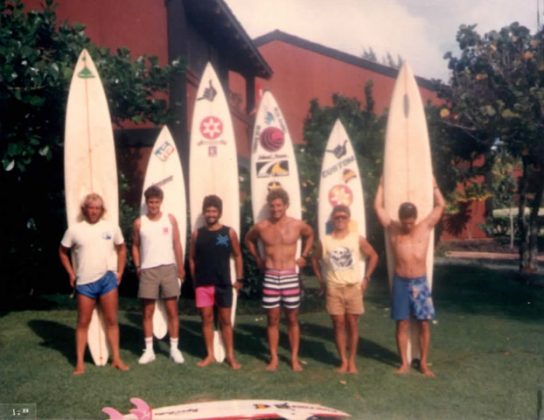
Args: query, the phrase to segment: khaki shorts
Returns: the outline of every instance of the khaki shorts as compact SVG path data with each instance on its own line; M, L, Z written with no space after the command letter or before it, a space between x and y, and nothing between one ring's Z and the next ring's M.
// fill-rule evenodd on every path
M343 315L347 314L356 315L364 314L363 296L360 284L354 284L356 285L340 286L331 286L327 287L326 302L326 310L331 315Z
M151 299L155 300L161 298L161 299L178 297L180 294L180 289L178 281L177 267L174 263L170 265L164 265L146 269L142 269L140 276L138 297L142 299Z

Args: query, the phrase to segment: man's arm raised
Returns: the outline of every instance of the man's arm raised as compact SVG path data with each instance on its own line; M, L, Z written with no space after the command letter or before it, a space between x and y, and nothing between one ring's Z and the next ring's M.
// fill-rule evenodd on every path
M380 223L384 228L388 228L391 225L392 221L384 206L384 201L383 180L383 176L382 176L377 190L374 202L374 208Z
M433 176L433 189L434 205L433 209L429 215L425 218L424 222L428 227L430 229L434 228L436 224L440 221L445 208L445 200L436 182L436 178L435 180Z

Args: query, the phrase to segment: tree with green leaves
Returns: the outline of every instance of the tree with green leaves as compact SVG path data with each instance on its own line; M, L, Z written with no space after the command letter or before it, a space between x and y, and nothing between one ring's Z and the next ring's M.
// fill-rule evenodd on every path
M376 116L374 112L374 101L372 93L372 82L368 82L365 87L365 102L364 106L356 98L349 98L336 94L332 95L332 106L321 106L317 100L312 100L304 126L304 136L306 143L296 148L302 190L304 219L317 229L317 197L322 159L328 138L336 119L340 119L345 128L352 143L356 155L363 184L367 217L373 219L372 199L380 175L383 162L383 144L385 133L386 116ZM382 235L369 229L367 235L373 243L382 241ZM373 222L368 226L375 226Z
M42 9L26 11L21 0L0 0L0 184L4 197L0 204L0 231L3 239L0 248L0 265L4 274L0 283L1 295L29 294L34 290L54 290L66 280L60 275L53 281L49 281L53 274L59 273L56 253L59 239L65 227L63 180L63 139L65 110L71 76L79 54L83 48L87 48L94 60L105 86L113 122L120 128L125 120L137 123L146 121L162 125L173 119L165 99L171 75L184 70L179 60L166 67L160 67L157 58L144 56L132 60L128 49L120 49L113 53L106 49L95 46L85 34L84 25L57 23L54 0L45 0Z
M543 29L533 35L527 28L515 22L497 31L492 31L482 36L476 30L476 25L460 27L457 36L460 52L459 57L450 52L446 56L451 73L450 86L443 86L442 95L450 105L450 109L443 113L443 121L464 138L470 140L472 148L470 154L474 157L481 155L487 160L486 168L491 168L493 161L493 147L499 141L511 156L521 160L521 175L518 185L519 198L517 223L520 234L519 248L521 273L528 274L537 272L538 236L541 225L538 212L542 204L544 181L544 33Z

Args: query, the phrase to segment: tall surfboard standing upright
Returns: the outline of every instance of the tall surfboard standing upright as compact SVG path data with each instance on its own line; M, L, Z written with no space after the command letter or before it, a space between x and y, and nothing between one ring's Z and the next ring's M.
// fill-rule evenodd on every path
M433 176L429 138L422 99L414 76L408 64L404 63L399 72L393 93L387 124L384 161L384 206L392 220L398 220L398 207L404 202L411 202L415 204L418 210L418 222L432 211L433 205ZM408 347L408 360L419 359L420 353L417 324L412 321ZM434 248L434 233L431 233L427 258L427 274L430 286L432 287ZM390 287L392 279L394 266L394 259L386 232L387 256Z
M88 52L84 49L78 58L71 81L66 112L64 149L65 187L66 210L68 227L80 221L80 207L83 199L88 193L95 192L102 196L106 210L104 218L115 224L119 223L117 172L114 141L110 115L106 97L98 72ZM95 364L101 366L106 364L109 356L103 320L99 323L100 311L94 310L88 334L88 345ZM113 250L112 258L116 258L116 254Z
M297 164L289 131L281 110L271 92L266 91L261 100L256 117L253 133L251 156L251 189L252 209L254 224L269 217L269 212L266 200L266 196L270 190L281 187L289 194L290 203L286 214L300 220L302 216L300 187ZM298 247L300 253L300 240Z
M178 223L181 244L184 253L186 249L186 236L187 222L185 184L180 158L175 143L167 126L164 126L156 140L150 155L147 167L142 191L141 208L140 214L145 215L147 210L143 193L148 188L154 185L160 187L164 193L164 197L161 208L162 213L166 215L169 213L174 215ZM166 308L162 299L158 299L153 316L153 335L159 339L165 338L168 329Z
M205 223L202 214L202 203L205 196L212 194L218 195L223 200L223 212L221 218L222 223L231 227L240 236L239 193L239 184L236 142L229 108L225 94L217 75L210 63L208 63L202 76L197 92L192 121L190 145L189 178L190 211L191 221L191 231L195 231ZM222 362L225 357L224 347L219 332L215 330L214 337L214 348L216 360ZM233 293L232 321L233 325L236 311L237 296ZM233 259L231 259L231 280L236 282L236 276Z
M320 178L318 201L318 230L320 239L333 231L330 216L335 205L345 205L349 207L351 212L350 232L356 232L361 236L366 237L366 220L362 182L359 169L354 151L351 142L343 125L338 118L335 123L330 133L323 157ZM361 260L361 273L365 272L365 262Z

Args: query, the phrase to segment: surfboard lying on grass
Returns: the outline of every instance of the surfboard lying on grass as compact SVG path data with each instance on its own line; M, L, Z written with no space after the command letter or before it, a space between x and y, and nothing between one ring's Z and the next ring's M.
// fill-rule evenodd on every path
M85 196L92 192L97 193L103 198L106 211L104 218L117 226L119 222L118 197L118 184L114 141L110 115L104 89L95 66L88 52L84 49L78 58L71 81L67 105L65 128L64 153L64 164L66 209L68 226L72 226L79 221L81 204ZM109 355L105 334L105 327L99 307L93 313L88 332L88 344L94 363L99 366L106 365ZM112 258L116 259L116 254L113 250Z
M150 155L143 184L140 215L145 215L147 210L143 193L148 188L153 185L160 187L164 194L161 210L164 215L171 214L177 219L182 248L185 253L186 247L186 207L185 184L180 158L172 136L168 128L164 126L156 140ZM158 299L153 316L153 333L156 338L163 339L167 333L168 319L165 305L163 299Z
M400 69L394 89L387 124L384 160L384 206L392 220L398 220L398 207L404 202L411 202L415 204L418 210L418 222L429 214L433 207L433 175L429 139L423 104L415 78L409 65L405 63ZM420 357L420 350L417 324L412 321L408 347L408 359L411 361ZM430 287L432 287L434 248L434 233L431 233L427 258L427 274ZM386 247L390 287L392 283L394 263L394 257L386 234Z
M205 224L202 215L202 203L205 196L212 194L219 196L223 202L223 211L220 222L230 227L240 236L239 193L239 182L237 156L235 136L229 108L225 94L217 75L209 62L203 73L197 92L192 122L190 145L189 180L191 227L192 233ZM216 330L214 334L214 354L217 361L222 362L226 356L220 332ZM237 294L233 292L232 315L232 324L234 325L236 310ZM230 266L232 283L236 281L234 261L231 257Z
M153 409L144 401L138 398L130 398L135 408L130 410L130 414L124 415L112 407L106 407L101 410L110 416L110 420L149 420L153 419L178 420L194 420L259 419L314 420L321 419L340 419L352 417L347 413L318 404L280 400L239 400L217 401L177 405Z

